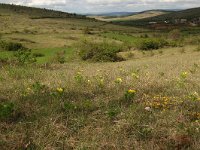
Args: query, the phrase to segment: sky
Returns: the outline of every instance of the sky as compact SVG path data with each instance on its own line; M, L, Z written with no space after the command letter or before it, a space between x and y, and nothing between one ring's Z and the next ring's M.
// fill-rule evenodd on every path
M200 0L0 0L0 3L4 3L21 5L30 6L36 7L53 9L62 11L66 12L81 13L83 14L88 13L94 13L115 12L137 12L146 10L157 9L183 9L196 7L200 7Z

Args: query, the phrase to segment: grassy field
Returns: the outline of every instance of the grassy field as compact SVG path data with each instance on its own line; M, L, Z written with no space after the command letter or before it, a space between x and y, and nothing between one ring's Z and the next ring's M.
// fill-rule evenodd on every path
M120 26L94 20L79 18L53 18L33 19L25 15L12 13L8 11L0 11L0 41L7 42L21 43L24 47L23 51L31 50L24 54L19 51L8 51L3 45L0 50L0 149L24 149L39 150L59 149L94 150L99 149L128 150L132 149L141 150L151 149L156 150L185 150L198 150L200 143L200 47L200 38L198 32L199 27L189 28L182 28L171 31L160 31L124 26ZM22 63L28 61L34 54L41 55L36 58L36 62ZM123 58L114 62L108 62L110 57ZM139 43L145 45L147 49L138 48ZM160 47L160 39L164 40L164 45ZM92 58L87 60L80 56L81 51L85 58ZM106 60L104 63L93 60Z

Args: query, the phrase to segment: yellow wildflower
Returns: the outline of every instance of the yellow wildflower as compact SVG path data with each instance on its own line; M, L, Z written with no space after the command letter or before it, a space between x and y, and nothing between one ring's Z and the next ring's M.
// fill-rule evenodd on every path
M136 91L131 89L130 90L129 88L128 93L132 94L137 92Z
M62 93L63 93L64 89L62 88L57 88L57 92Z
M118 77L115 81L117 83L122 83L122 79Z
M130 75L134 78L138 79L139 77L140 76L135 73L133 73Z
M182 78L186 78L188 76L188 72L182 72L181 75Z

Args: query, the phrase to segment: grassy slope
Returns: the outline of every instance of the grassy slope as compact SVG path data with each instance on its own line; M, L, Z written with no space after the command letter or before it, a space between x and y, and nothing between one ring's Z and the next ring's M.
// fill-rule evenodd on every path
M67 49L66 54L67 60L73 53L72 49L67 47L73 47L78 42L83 39L92 39L90 38L97 39L102 39L96 35L84 35L84 28L88 27L96 33L99 33L109 31L121 31L131 33L131 32L136 33L140 30L130 27L127 28L109 24L104 22L96 21L93 19L88 19L82 18L75 16L76 17L71 16L67 17L67 16L71 14L67 14L66 19L59 18L59 12L48 12L47 10L40 10L33 8L33 10L28 10L28 13L24 13L27 11L27 8L25 7L16 6L8 7L8 5L0 5L0 20L1 20L0 24L1 28L0 29L1 39L8 41L19 42L23 44L24 46L29 48L33 50L33 52L39 52L45 54L45 58L39 58L39 62L47 62L52 58L49 58L53 56L48 53L54 54L60 50ZM55 18L51 18L45 17L38 19L33 19L29 16L33 16L37 17L37 15L43 14L47 16L52 14L54 13ZM3 58L11 56L13 54L10 52L0 51L0 57ZM45 11L45 13L41 13L40 11ZM15 9L18 13L14 12Z
M6 13L4 12L11 13L20 14L28 16L33 19L46 18L86 18L85 16L74 14L72 14L64 12L51 10L47 9L43 9L31 7L26 7L17 5L1 4L0 2L0 13Z
M0 118L0 149L73 149L121 149L125 150L134 149L138 150L145 149L198 149L200 144L199 128L200 124L200 100L199 102L200 95L195 93L200 93L199 81L200 79L200 53L196 51L198 45L184 45L184 47L170 48L166 48L151 52L133 51L134 57L127 61L115 63L67 62L65 65L57 64L34 66L1 66L0 73L0 94L1 114L10 102L14 104L14 108L7 112L8 116L4 119ZM145 30L102 23L89 20L69 18L64 20L62 19L32 19L22 14L16 14L8 15L7 11L0 18L2 39L21 42L35 52L42 52L47 56L39 59L39 63L46 62L56 51L67 49L66 57L72 55L74 45L77 45L80 39L99 40L115 40L119 42L127 42L138 41L136 37L147 32ZM136 90L136 95L129 99L125 98L125 93L130 89ZM94 34L90 35L83 34L83 29L88 25ZM194 35L188 33L187 40L191 37L192 42ZM64 92L59 92L56 88L63 88ZM152 108L149 112L144 108L149 106ZM0 52L1 56L9 54L4 52ZM123 56L130 52L122 52ZM122 82L118 80L116 78L121 78Z
M55 149L59 148L70 149L96 149L100 148L127 149L154 149L174 149L178 147L185 147L189 146L192 149L198 149L199 143L199 121L193 121L193 113L199 112L199 101L188 99L188 95L200 91L198 82L199 78L199 67L193 74L189 71L194 69L194 64L200 64L199 60L200 52L194 52L192 47L188 47L185 53L170 54L166 50L163 55L158 55L137 60L133 60L120 63L98 63L94 64L72 63L65 65L52 66L48 68L20 68L6 67L1 70L1 91L1 101L7 101L15 103L15 111L9 122L1 122L0 126L1 130L1 147L4 149L34 147L37 149ZM129 89L134 89L138 92L135 97L127 102L124 98L124 94ZM179 85L180 74L185 71L189 72L183 86ZM155 107L149 112L144 110L148 101L155 101ZM42 84L46 86L44 89L37 88L35 89L32 85L39 81ZM59 87L65 88L64 93L60 94L55 91ZM115 83L116 79L120 77L123 83ZM138 79L131 75L135 72L139 77ZM168 100L163 102L163 97ZM162 96L156 99L155 96Z
M110 18L103 16L89 16L90 18L94 18L98 20L105 21L110 21L108 22L113 21L124 21L135 20L147 18L156 16L161 15L168 13L170 12L162 11L158 11L154 10L156 11L147 11L140 13L128 16L116 17L108 17Z
M147 22L154 21L158 22L160 21L162 22L166 20L173 21L175 20L173 19L184 19L191 20L195 18L199 18L200 16L200 7L196 8L193 8L189 9L176 12L173 12L169 13L156 16L137 20L130 20L120 22L123 24L129 25L127 24L131 25L135 24L137 25L144 24L142 25L149 23Z

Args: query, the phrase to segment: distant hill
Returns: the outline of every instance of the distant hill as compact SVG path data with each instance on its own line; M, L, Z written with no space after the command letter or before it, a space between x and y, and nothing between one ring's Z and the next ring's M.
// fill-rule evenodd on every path
M146 10L148 11L139 12L121 13L121 15L115 16L118 14L113 13L103 15L105 14L93 15L95 16L89 16L89 17L104 21L123 21L136 20L146 18L152 17L160 15L165 14L172 12L173 11L165 10Z
M110 12L108 13L89 13L84 15L89 16L98 16L113 17L118 17L131 15L139 13L137 12Z
M175 19L187 19L187 21L190 21L196 18L199 18L200 16L200 7L196 8L194 8L183 10L172 12L164 14L151 17L145 18L134 20L135 19L131 20L132 19L123 21L121 20L117 22L123 24L128 25L144 25L149 23L150 22L159 22L157 23L161 22L166 21L166 20L170 22L174 22Z
M0 14L5 13L9 13L22 14L27 15L31 18L33 19L46 18L87 18L85 17L87 16L74 14L58 11L42 8L44 9L41 8L38 8L22 6L17 5L3 4L0 3Z

